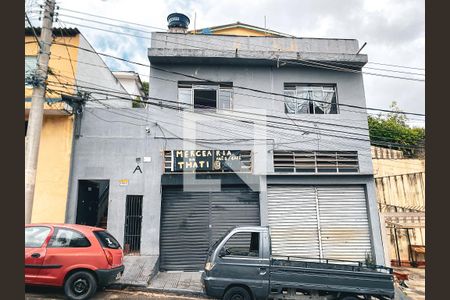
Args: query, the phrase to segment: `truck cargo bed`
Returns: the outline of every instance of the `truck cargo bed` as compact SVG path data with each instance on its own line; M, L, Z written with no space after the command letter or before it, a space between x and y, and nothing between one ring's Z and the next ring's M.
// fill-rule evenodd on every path
M277 259L271 259L270 274L270 281L271 293L279 293L283 290L288 289L295 289L305 291L316 291L335 292L377 296L381 297L394 298L392 269L379 266L369 267L353 262L336 261L334 264L327 260L326 262L318 262L303 260L301 258Z

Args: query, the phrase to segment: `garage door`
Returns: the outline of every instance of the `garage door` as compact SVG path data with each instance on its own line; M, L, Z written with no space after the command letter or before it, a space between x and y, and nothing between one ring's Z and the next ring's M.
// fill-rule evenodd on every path
M185 192L180 188L163 188L160 247L160 266L161 270L169 271L174 270L195 271L203 269L208 248L229 229L237 225L248 226L260 225L259 200L259 194L246 187L223 187L221 192Z
M273 255L339 259L358 261L364 261L367 253L371 251L370 233L368 219L365 191L363 186L269 186L268 193L269 224L271 229Z

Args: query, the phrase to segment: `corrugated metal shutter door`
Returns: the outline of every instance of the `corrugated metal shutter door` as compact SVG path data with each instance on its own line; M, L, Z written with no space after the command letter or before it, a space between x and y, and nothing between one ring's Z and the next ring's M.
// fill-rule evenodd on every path
M268 191L268 220L271 232L272 246L272 255L287 256L310 257L319 258L319 241L317 217L315 188L308 186L269 186Z
M272 241L272 252L274 256L290 256L337 259L357 261L364 261L366 254L371 251L371 242L365 191L363 186L291 186L275 185L268 187L268 215Z
M161 224L160 253L160 269L169 271L174 270L197 271L203 268L209 246L228 230L237 225L260 225L259 202L259 194L245 187L223 187L221 192L185 192L180 188L163 188L163 194Z
M328 258L358 261L364 261L366 254L371 251L371 242L367 210L365 190L362 186L317 186L318 195L323 257Z
M160 265L162 270L198 270L204 264L205 254L209 246L209 197L208 193L194 192L185 193L180 189L163 189L163 195L161 220L160 251Z
M224 188L221 193L211 193L211 243L213 243L223 235L227 231L231 228L237 225L244 226L260 226L259 194L256 192L252 192L247 188Z

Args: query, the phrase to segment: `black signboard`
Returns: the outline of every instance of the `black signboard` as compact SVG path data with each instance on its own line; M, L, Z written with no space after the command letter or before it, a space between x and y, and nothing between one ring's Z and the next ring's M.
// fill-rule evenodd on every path
M242 167L241 154L241 150L172 150L172 157L173 164L172 171L174 172L240 172Z

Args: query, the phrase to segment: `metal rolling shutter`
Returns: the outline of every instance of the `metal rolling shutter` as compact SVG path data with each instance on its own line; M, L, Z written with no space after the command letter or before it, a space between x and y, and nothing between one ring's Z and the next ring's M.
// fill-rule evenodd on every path
M220 192L185 192L180 188L163 188L160 247L160 268L167 271L176 270L197 271L203 268L209 246L219 238L229 229L237 225L260 225L259 204L259 194L245 187L226 187Z
M213 243L223 235L227 231L231 228L237 225L244 226L260 226L259 194L257 192L253 192L247 188L227 188L218 193L211 193L211 243Z
M271 232L272 246L272 252L274 256L280 256L319 257L319 240L316 207L316 196L314 187L306 186L269 186L268 191L268 220Z
M371 252L371 241L368 217L365 191L362 186L317 186L318 195L323 257L328 258L358 261L364 261L367 253Z
M268 186L268 212L272 243L272 255L308 257L317 258L322 257L326 258L359 261L364 261L366 253L371 252L371 243L365 191L363 186L281 186Z
M183 193L182 189L164 189L163 194L161 223L160 248L160 266L162 270L199 270L204 263L205 253L209 246L209 241L208 237L209 231L209 198L208 193L196 192Z

